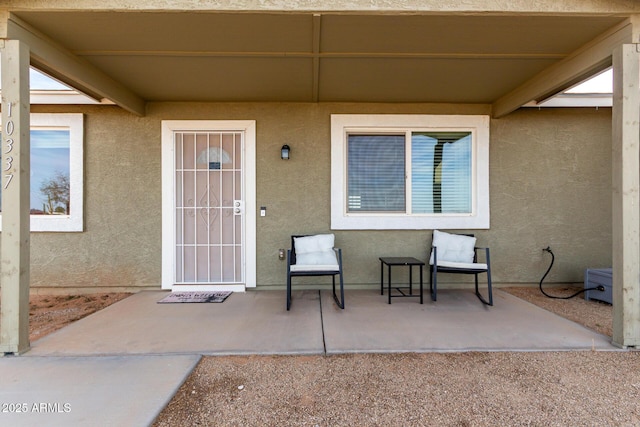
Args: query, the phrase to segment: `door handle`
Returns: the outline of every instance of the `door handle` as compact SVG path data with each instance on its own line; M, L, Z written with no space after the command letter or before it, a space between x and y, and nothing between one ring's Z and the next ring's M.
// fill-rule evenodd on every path
M241 215L243 211L243 202L239 200L235 200L233 204L234 208L234 215Z

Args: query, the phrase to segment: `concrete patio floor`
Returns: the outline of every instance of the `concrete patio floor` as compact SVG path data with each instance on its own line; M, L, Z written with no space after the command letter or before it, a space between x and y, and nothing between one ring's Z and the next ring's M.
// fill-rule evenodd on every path
M232 294L223 304L156 304L166 293L159 291L141 292L35 342L26 356L89 356L148 354L190 354L213 355L270 354L326 354L361 352L505 351L614 349L609 338L499 290L495 292L493 307L483 306L471 290L444 290L439 292L437 303L426 297L422 306L416 298L394 298L390 306L377 290L346 291L346 310L338 309L328 291L307 290L294 292L291 311L285 311L284 291L258 291Z
M609 338L499 290L494 291L494 307L486 307L479 302L471 290L441 290L435 303L427 297L421 306L416 298L394 299L390 306L377 290L346 291L346 310L337 309L329 291L295 291L291 312L286 312L284 291L257 291L231 295L223 304L157 304L166 292L149 291L136 294L34 342L30 351L21 356L0 358L0 403L25 403L26 412L0 412L0 425L149 425L166 405L203 355L296 354L313 354L417 352L615 350Z

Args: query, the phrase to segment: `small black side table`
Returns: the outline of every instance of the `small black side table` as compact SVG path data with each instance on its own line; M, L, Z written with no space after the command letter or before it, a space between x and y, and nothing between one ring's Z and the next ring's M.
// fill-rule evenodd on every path
M380 257L381 265L381 274L380 278L381 282L381 295L384 295L384 286L383 282L384 278L384 265L387 265L388 269L388 303L391 304L391 297L420 297L420 304L423 304L423 267L425 263L415 258L409 257ZM405 294L401 289L405 289L408 287L393 287L401 294L392 295L391 292L392 287L391 272L391 266L409 266L409 295ZM412 288L412 270L414 265L419 267L420 275L420 291L419 295L413 295Z

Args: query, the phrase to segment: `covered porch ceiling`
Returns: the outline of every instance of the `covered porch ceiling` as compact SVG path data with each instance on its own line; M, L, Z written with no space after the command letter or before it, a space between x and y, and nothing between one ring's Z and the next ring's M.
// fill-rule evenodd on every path
M595 47L596 56L609 45L628 38L629 17L616 14L599 15L411 14L383 14L284 12L253 13L249 12L44 11L26 10L9 13L7 36L20 35L32 49L32 65L53 77L97 99L108 98L128 110L143 114L140 106L149 101L199 102L355 102L432 103L474 103L491 104L503 114L533 100L540 101L611 65L610 53L584 61ZM561 66L577 59L588 65L573 64L566 73Z

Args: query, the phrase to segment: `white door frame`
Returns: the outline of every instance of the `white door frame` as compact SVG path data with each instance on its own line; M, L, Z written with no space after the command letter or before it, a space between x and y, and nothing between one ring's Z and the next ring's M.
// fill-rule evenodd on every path
M161 277L162 289L189 291L223 290L244 291L244 287L256 287L256 281L256 124L255 120L235 120L231 121L213 120L162 120L161 125L162 151L162 266ZM245 187L244 240L243 244L245 253L244 270L245 283L241 286L235 285L176 285L174 281L176 268L175 253L175 209L176 203L174 194L175 178L175 152L174 135L175 131L230 131L243 132L244 136L243 170Z

